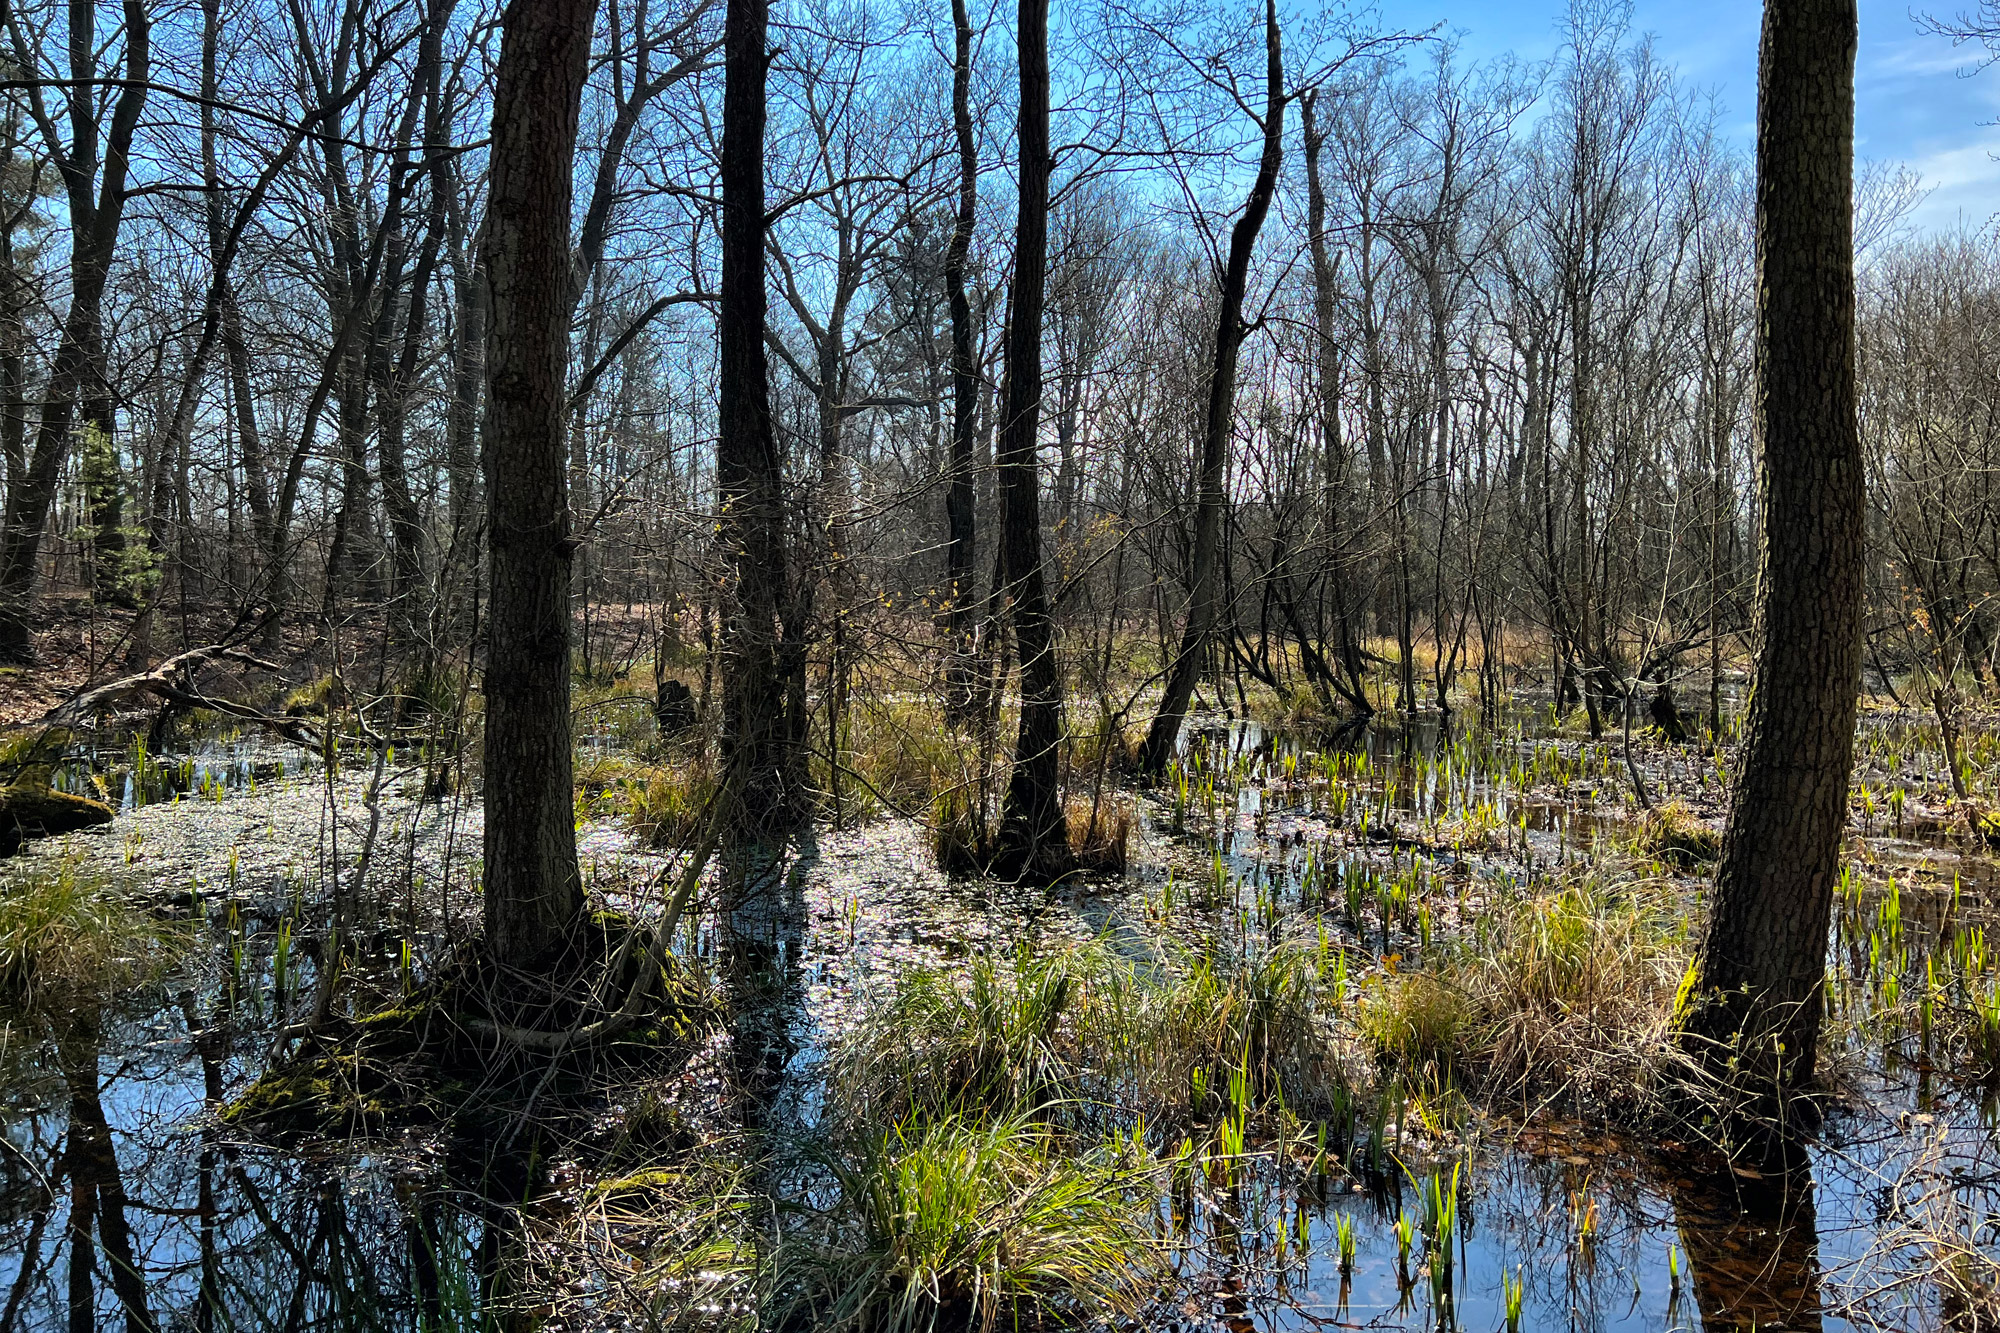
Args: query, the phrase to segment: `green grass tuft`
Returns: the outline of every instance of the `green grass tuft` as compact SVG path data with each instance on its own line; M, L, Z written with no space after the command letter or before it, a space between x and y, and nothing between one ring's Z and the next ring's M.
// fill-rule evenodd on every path
M102 873L89 871L80 857L38 864L0 886L0 993L19 1000L56 1000L93 991L106 993L148 980L173 962L182 935L129 903Z
M1693 870L1718 859L1721 848L1721 834L1700 820L1678 801L1670 801L1648 814L1640 834L1639 847L1642 852L1662 862L1683 870Z
M990 1121L948 1117L870 1135L830 1163L839 1193L814 1235L801 1236L780 1259L774 1324L808 1316L813 1328L886 1330L901 1333L942 1328L991 1328L1128 1318L1157 1293L1166 1275L1166 1250L1152 1229L1154 1190L1150 1159L1135 1165L1113 1149L1077 1153L1049 1128L1021 1115Z

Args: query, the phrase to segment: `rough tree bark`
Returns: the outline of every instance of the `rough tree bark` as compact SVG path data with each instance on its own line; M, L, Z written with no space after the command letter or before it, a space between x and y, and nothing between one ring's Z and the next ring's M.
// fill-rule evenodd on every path
M1760 57L1756 205L1756 423L1761 445L1760 633L1754 694L1706 929L1681 1021L1681 1042L1697 1057L1768 1105L1812 1079L1822 1009L1825 960L1847 805L1860 669L1864 550L1863 466L1857 425L1851 189L1856 0L1767 0Z
M1041 561L1037 438L1042 394L1041 327L1045 296L1050 159L1047 0L1020 0L1018 11L1019 79L1019 194L1014 275L1005 360L1006 404L996 455L1000 497L1000 558L1021 664L1022 698L1015 758L1001 820L997 864L1004 874L1053 879L1072 865L1060 793L1059 748L1063 727L1063 691Z
M765 270L764 144L768 0L729 0L725 18L725 85L721 164L723 216L719 312L720 372L717 483L721 506L717 538L727 566L728 594L723 600L723 754L735 788L734 822L739 833L753 834L786 824L800 812L788 723L780 616L787 603L782 464L771 417L764 335L767 305Z
M1249 267L1255 243L1271 204L1281 163L1284 104L1282 50L1274 0L1266 0L1267 83L1261 159L1243 215L1234 223L1222 283L1221 303L1207 405L1191 571L1191 589L1182 640L1140 755L1140 771L1151 776L1163 772L1170 758L1207 654L1217 615L1222 520L1227 501L1225 487L1234 410L1234 390L1241 343L1249 330L1242 317Z
M974 469L975 432L980 388L966 276L970 244L976 220L978 155L970 104L973 32L966 0L953 0L955 51L953 82L953 114L960 170L957 211L947 251L945 273L949 299L953 404L949 486L946 493L947 634L948 638L947 706L955 716L964 717L971 711L976 693L971 648L971 624L975 601L976 481Z
M502 965L526 968L560 945L583 903L573 824L568 591L571 554L564 420L569 304L571 181L581 95L594 21L594 0L511 0L505 12L496 89L484 262L490 285L489 404L484 443L490 574L486 676L484 914L487 953Z

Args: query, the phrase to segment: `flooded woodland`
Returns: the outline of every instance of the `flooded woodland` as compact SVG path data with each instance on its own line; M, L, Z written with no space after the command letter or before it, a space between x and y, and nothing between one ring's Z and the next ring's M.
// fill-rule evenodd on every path
M1670 6L1493 0L197 0L3 0L0 29L0 1333L721 1331L725 1333L1996 1332L2000 1296L2000 228L1965 211L1997 180L1982 109L2000 54L1995 0L1949 14L1828 0Z
M1430 717L1358 728L1198 714L1156 788L1106 788L1105 815L1130 824L1124 864L1038 887L940 871L938 828L894 809L909 780L786 839L729 849L708 867L667 954L668 1002L631 1036L570 1059L517 1067L491 1036L444 1060L383 1045L301 1064L315 1008L329 1005L351 1029L405 1021L475 917L482 807L438 778L456 761L434 747L297 749L200 721L175 730L176 751L76 749L55 784L112 796L111 824L33 843L7 868L11 893L91 897L112 940L73 942L45 976L12 952L4 1050L6 1318L14 1328L753 1327L840 1318L907 1327L996 1300L1009 1318L1111 1328L1741 1329L1982 1327L1993 1299L2000 962L1988 954L1998 862L1953 805L1935 724L1883 702L1864 714L1828 971L1825 1117L1791 1174L1733 1166L1667 1098L1674 1075L1664 1032L1700 917L1732 747L1590 738L1583 717L1518 699L1494 728ZM595 910L652 915L685 856L657 848L641 763L675 758L648 694L606 691L582 740L579 846ZM1969 729L1965 763L1989 773L2000 733ZM878 729L928 726L909 706L885 705Z

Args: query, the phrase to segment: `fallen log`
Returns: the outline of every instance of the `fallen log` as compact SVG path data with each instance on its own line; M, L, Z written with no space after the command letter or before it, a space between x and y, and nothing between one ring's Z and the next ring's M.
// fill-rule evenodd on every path
M324 738L301 717L269 714L248 705L207 695L193 683L194 669L215 661L229 661L278 675L281 667L228 644L212 644L180 653L151 668L85 690L47 712L42 721L49 726L71 725L94 718L135 695L148 694L176 706L211 710L264 728L293 743L311 749L320 749Z

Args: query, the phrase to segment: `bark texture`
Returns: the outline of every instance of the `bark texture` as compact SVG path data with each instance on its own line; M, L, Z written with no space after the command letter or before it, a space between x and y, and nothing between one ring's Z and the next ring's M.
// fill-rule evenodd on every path
M1707 924L1682 1022L1682 1041L1719 1073L1733 1054L1756 1097L1779 1094L1811 1080L1822 1011L1825 962L1847 804L1860 669L1864 550L1863 467L1857 425L1851 203L1854 63L1857 43L1856 0L1768 0L1760 59L1757 165L1756 425L1761 442L1760 636L1754 693Z
M505 12L497 83L484 263L490 281L489 405L484 444L490 560L490 604L486 675L484 913L488 953L504 966L527 967L557 947L583 905L573 823L568 591L571 556L563 408L568 345L571 180L581 92L592 34L595 0L512 0Z
M1049 81L1046 0L1021 0L1018 12L1020 102L1019 123L1019 189L1014 277L1005 361L1005 412L996 454L1000 499L1000 558L1021 664L1021 709L1015 757L999 832L999 866L1006 874L1053 879L1072 865L1060 794L1059 749L1063 727L1063 693L1040 551L1038 436L1042 392L1041 327L1045 302L1049 171Z
M720 363L717 481L721 504L718 533L730 583L723 604L723 752L735 786L737 831L753 833L788 822L799 813L785 686L787 679L780 626L787 599L782 465L771 416L764 335L767 307L765 273L764 143L768 0L729 0L725 20L725 85L721 169L723 216L719 325Z
M978 155L970 102L973 32L966 0L953 0L955 47L952 105L960 174L956 215L946 257L945 273L949 304L953 409L946 508L947 624L949 643L947 706L961 718L970 711L975 691L970 628L976 593L974 584L976 484L974 462L976 419L980 387L967 285L968 256L976 220Z

